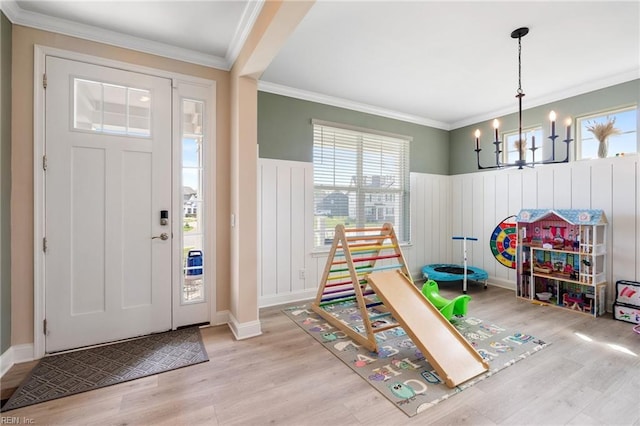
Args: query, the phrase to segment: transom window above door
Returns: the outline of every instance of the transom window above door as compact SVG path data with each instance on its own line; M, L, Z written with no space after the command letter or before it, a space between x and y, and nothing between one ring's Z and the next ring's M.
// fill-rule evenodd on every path
M108 134L147 137L151 137L151 92L145 89L129 87L84 79L74 78L73 91L74 106L73 117L73 129Z

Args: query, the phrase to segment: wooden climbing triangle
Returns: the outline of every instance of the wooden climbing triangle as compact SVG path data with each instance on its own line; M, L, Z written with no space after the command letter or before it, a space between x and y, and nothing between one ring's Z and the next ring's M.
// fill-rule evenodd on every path
M391 312L369 284L367 277L371 273L379 271L398 270L411 282L411 277L392 225L386 222L381 228L348 228L337 224L333 241L315 301L311 304L312 309L332 325L341 330L359 344L372 351L378 351L375 334L400 326L393 318ZM332 304L355 303L363 322L356 327L347 325L330 313Z

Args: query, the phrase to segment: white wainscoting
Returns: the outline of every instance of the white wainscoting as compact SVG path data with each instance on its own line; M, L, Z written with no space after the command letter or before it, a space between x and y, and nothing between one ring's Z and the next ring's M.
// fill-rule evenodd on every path
M537 167L533 169L519 170L515 169L451 176L452 196L451 211L452 221L451 234L475 236L480 240L476 243L468 244L468 258L470 264L487 270L491 282L503 284L513 289L515 281L514 271L503 266L493 258L489 245L489 239L494 228L504 218L516 214L523 208L588 209L603 209L609 222L607 239L608 247L607 279L608 283L607 304L609 310L613 301L616 281L622 279L640 281L640 167L637 155L599 160L578 161L570 164Z
M489 244L490 235L499 222L524 208L603 209L610 224L608 228L608 308L613 301L614 283L621 279L640 281L640 167L637 155L616 158L573 162L569 164L543 166L524 170L504 170L451 176L411 173L411 244L402 250L414 278L420 278L422 266L429 263L463 263L462 242L452 241L451 236L469 236L478 238L478 242L467 242L468 264L487 270L490 283L515 289L515 271L502 266L492 255ZM313 171L311 163L259 159L259 214L260 226L259 303L260 307L314 298L327 256L312 252L313 194Z
M452 197L452 182L449 176L415 173L411 173L410 179L411 221L411 246L402 249L410 271L415 280L422 278L422 269L426 264L435 263L452 263L451 219L450 208Z
M313 244L313 168L311 163L264 159L260 159L258 176L259 194L258 206L259 212L259 257L258 274L259 306L266 306L307 299L314 296L317 288L315 261L311 255Z

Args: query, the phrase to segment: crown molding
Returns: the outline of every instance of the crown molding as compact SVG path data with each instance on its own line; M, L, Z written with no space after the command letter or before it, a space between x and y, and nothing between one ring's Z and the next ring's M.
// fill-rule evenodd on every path
M206 54L192 50L131 36L108 30L100 29L95 27L45 15L21 9L14 0L2 0L0 7L12 23L38 29L111 45L191 63L228 71L232 64L227 59L212 55ZM242 35L249 32L250 28L246 29L240 27L243 25L253 25L253 21L243 19L236 33ZM234 42L241 43L245 41L238 37Z
M533 98L527 101L526 109L529 109L559 101L590 92L602 89L630 81L635 80L640 78L640 68L635 68L630 70L602 78L598 80L579 85L557 92L552 95ZM455 122L451 124L451 130L460 128L512 114L518 112L515 103L514 106L474 116Z
M264 81L259 81L258 88L261 91L290 97L372 114L398 120L436 128L449 131L518 112L516 105L506 108L470 117L450 124L423 117L402 113L366 104L359 103L348 100L294 88ZM527 102L526 110L536 107L616 85L640 78L640 69L637 68L584 84L566 89L549 96L545 96L534 98Z
M20 9L15 1L16 0L0 0L0 9L11 22L14 23L14 19L13 17L17 15Z
M260 13L263 7L265 0L259 0L257 1L248 1L246 5L241 18L231 42L227 50L227 53L225 57L227 64L229 64L229 69L234 64Z
M323 104L347 109L380 116L401 121L422 125L445 130L451 130L451 126L446 123L441 122L423 117L403 113L345 99L303 90L264 81L258 81L258 90L261 91Z

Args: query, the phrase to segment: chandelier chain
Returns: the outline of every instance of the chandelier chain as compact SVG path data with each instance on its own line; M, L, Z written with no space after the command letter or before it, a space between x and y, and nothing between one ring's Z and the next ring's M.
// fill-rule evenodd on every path
M523 93L521 82L521 37L518 37L518 87L517 91L518 95Z

